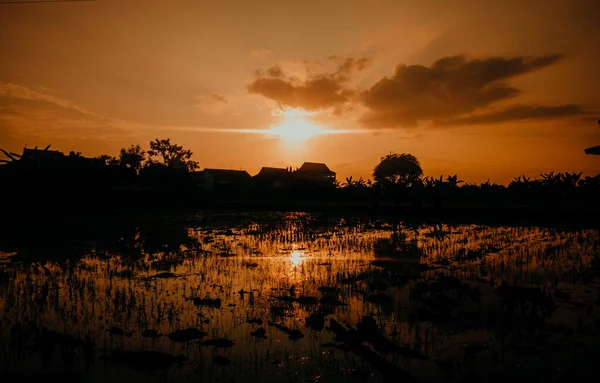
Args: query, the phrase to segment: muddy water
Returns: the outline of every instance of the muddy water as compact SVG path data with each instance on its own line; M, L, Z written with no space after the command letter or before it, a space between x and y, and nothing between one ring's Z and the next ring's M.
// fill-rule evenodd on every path
M69 235L46 234L39 228L3 242L0 255L0 365L4 375L15 379L59 377L67 381L180 381L241 382L264 381L328 381L361 382L417 378L427 381L499 381L516 377L552 381L593 379L599 354L600 285L599 234L597 230L560 230L535 227L495 227L472 225L421 225L301 214L237 215L200 215L94 226Z

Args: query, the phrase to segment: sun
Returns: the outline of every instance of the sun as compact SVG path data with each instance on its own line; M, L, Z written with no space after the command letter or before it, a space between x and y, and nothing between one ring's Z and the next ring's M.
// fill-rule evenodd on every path
M304 112L295 110L282 113L284 117L282 122L273 126L265 132L269 135L274 136L288 143L300 143L314 137L325 133L322 128L306 120L307 112Z
M274 126L269 130L269 134L288 142L302 142L320 134L319 127L301 118L296 118L294 119L286 119L281 124Z

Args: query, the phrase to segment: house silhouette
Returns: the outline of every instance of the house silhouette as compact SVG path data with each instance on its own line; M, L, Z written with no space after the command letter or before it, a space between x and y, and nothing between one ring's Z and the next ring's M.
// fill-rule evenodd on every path
M294 172L294 180L296 184L308 186L310 185L315 186L324 187L335 186L336 174L328 168L326 164L322 163L305 162L301 167Z
M600 155L600 146L595 146L590 148L584 149L585 154Z
M258 174L256 174L253 178L254 183L258 186L262 188L282 189L290 186L292 179L292 174L290 169L286 168L262 167Z
M34 165L40 167L45 167L64 159L65 155L61 152L57 150L47 150L49 149L42 150L35 148L24 148L20 160L29 164Z
M246 170L233 170L223 169L205 168L204 170L197 172L193 172L192 174L196 181L196 185L206 192L213 192L224 189L229 189L243 187L249 185L252 179L251 175Z
M336 173L332 171L323 163L305 162L301 167L295 170L291 168L262 167L258 173L252 177L246 170L235 170L207 168L201 171L192 173L195 179L196 186L205 191L211 193L226 190L232 190L236 189L240 190L253 188L260 190L288 189L293 188L301 190L331 188L335 188Z
M600 146L594 146L596 147L592 147L584 149L585 154L600 155ZM597 120L598 124L600 125L600 120Z

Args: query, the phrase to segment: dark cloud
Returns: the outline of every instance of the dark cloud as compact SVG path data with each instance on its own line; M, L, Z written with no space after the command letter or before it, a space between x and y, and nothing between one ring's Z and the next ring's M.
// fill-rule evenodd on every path
M355 72L361 71L367 68L372 63L372 59L368 58L352 59L354 58L345 58L338 56L329 56L329 60L338 63L338 67L334 74L339 79L349 80L351 75Z
M336 80L328 76L320 76L309 79L297 85L290 80L278 78L261 78L256 80L248 86L248 92L258 94L277 102L282 106L297 107L309 110L325 109L331 107L343 104L349 101L351 93L347 90Z
M210 96L211 100L217 103L228 104L228 100L223 96L215 93L211 93Z
M382 79L360 95L360 101L369 111L359 119L367 127L383 127L414 126L420 121L459 120L463 116L485 108L494 103L513 98L521 92L506 82L511 79L554 64L561 59L562 55L551 55L536 57L517 57L511 58L497 57L468 60L462 55L441 58L428 67L420 65L396 65L393 75ZM502 118L515 119L520 115L524 118L539 118L546 114L553 115L559 113L572 115L575 111L572 106L547 107L541 106L530 107L517 106L498 113L489 114L490 118L497 118L499 123Z
M276 102L282 107L289 107L300 108L311 111L332 108L342 110L345 105L350 102L355 92L348 87L347 83L353 74L364 69L371 63L371 59L364 58L356 59L333 56L328 59L336 63L336 68L331 72L309 74L305 80L301 80L294 77L286 77L282 68L278 65L270 67L265 71L261 70L257 71L257 78L246 87L249 93L261 95Z
M588 115L592 113L584 109L579 105L569 104L556 106L522 105L514 105L497 111L486 113L473 115L446 120L437 122L440 125L464 125L500 123L504 122L522 120L539 120L568 117Z
M258 94L277 102L282 107L294 107L310 110L332 109L334 116L350 109L357 104L363 105L367 110L360 119L361 124L369 128L415 127L420 122L430 122L437 125L489 124L521 120L539 120L587 115L588 111L579 105L570 104L553 106L516 104L500 107L518 96L522 92L510 83L515 78L555 64L562 59L562 55L553 54L543 56L497 57L478 59L469 59L461 55L442 57L429 66L415 65L397 65L392 75L381 79L364 91L359 91L350 87L349 83L353 76L370 65L372 60L367 58L356 59L337 56L328 56L326 61L336 66L331 72L313 71L324 64L317 62L305 62L308 75L304 81L287 75L279 65L257 71L257 77L247 88L250 93Z
M281 67L277 65L276 65L267 69L267 75L270 77L277 78L281 78L285 76Z

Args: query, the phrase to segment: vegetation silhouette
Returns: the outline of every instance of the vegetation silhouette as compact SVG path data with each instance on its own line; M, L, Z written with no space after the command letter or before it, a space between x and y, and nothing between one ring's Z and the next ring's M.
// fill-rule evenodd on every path
M119 155L118 164L127 168L133 169L138 175L146 159L146 153L138 143L137 145L133 145L126 149L122 148Z
M417 158L410 154L405 153L399 154L391 153L382 158L380 162L373 171L373 175L375 182L386 188L388 187L399 186L404 188L413 186L418 183L423 175L423 171Z
M192 171L198 168L198 162L191 160L193 153L189 150L184 150L182 146L170 143L170 139L158 139L158 138L150 142L150 150L147 152L150 158L148 162L149 165L153 165L157 163L157 157L158 159L159 163L166 167L179 169L183 168L189 171Z
M14 202L8 208L16 212L20 209L92 209L96 207L120 209L135 206L227 207L236 209L265 208L273 210L333 208L369 211L407 209L425 209L432 212L466 209L491 214L489 209L539 209L549 211L580 209L591 210L600 209L600 175L582 177L582 173L556 172L544 173L533 179L524 175L517 176L507 185L499 185L489 181L477 184L464 182L457 174L436 177L425 175L418 159L410 153L391 153L383 157L373 170L373 180L349 177L343 182L335 181L335 174L324 164L306 162L300 169L284 168L264 168L253 177L244 171L224 169L205 169L200 171L191 151L166 139L157 138L150 142L148 151L138 144L121 149L117 158L106 154L91 159L73 151L67 155L51 149L26 148L19 154L1 150L5 158L0 166L0 180L4 186L0 191L0 199Z

